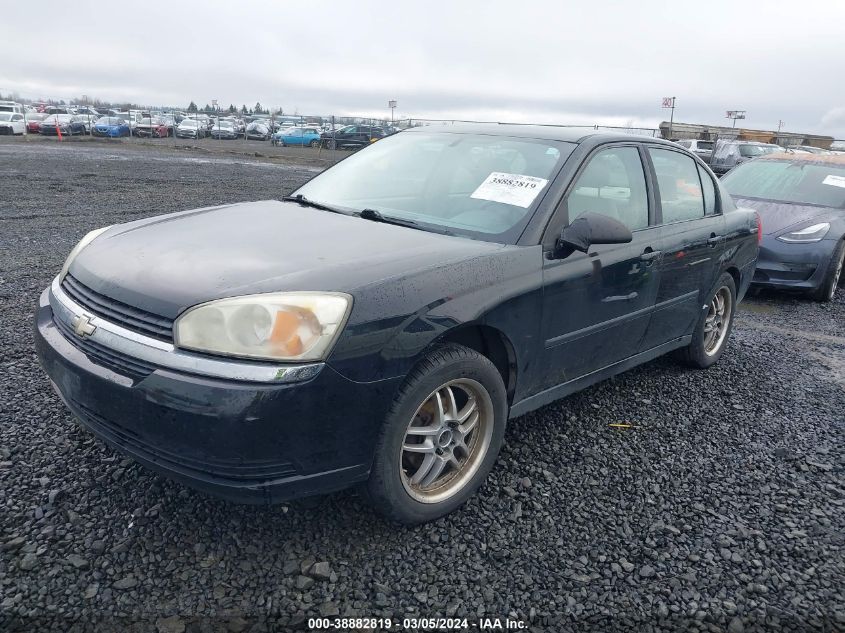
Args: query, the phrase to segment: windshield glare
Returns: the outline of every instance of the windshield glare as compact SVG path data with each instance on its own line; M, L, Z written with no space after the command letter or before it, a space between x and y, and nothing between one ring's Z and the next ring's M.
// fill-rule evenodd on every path
M12 113L0 112L0 121L10 121L12 116Z
M823 206L837 208L845 208L845 166L763 159L742 164L727 174L722 180L731 196Z
M422 227L426 225L466 236L505 242L514 242L530 218L545 189L575 145L558 141L475 134L440 132L410 132L397 134L377 142L313 179L295 192L311 200L355 211L367 208L377 210L385 216L414 221Z

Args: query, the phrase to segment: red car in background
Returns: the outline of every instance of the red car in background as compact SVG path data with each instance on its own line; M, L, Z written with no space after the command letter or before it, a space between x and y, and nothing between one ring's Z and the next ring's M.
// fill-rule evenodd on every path
M29 112L31 113L26 113L26 129L28 133L40 133L41 122L48 116L46 113L33 113Z
M145 137L164 138L170 135L170 128L164 119L157 118L143 117L137 124L133 131L134 134L140 137Z

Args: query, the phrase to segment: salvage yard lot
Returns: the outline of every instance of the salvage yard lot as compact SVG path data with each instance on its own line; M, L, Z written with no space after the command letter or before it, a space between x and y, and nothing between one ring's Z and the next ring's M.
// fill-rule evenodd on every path
M432 524L410 529L387 525L349 492L325 498L316 506L245 507L213 499L149 473L80 430L52 391L34 356L31 324L34 304L76 242L91 229L157 214L236 201L281 198L321 168L312 161L178 151L163 145L0 142L0 340L3 385L0 408L0 626L18 630L86 630L85 620L118 627L144 620L138 631L155 630L156 619L171 616L191 630L287 630L313 615L514 617L530 621L535 630L641 630L647 623L678 630L833 630L845 628L845 482L845 291L830 305L769 293L742 303L726 353L713 369L693 372L663 358L511 422L502 453L486 485L463 509Z

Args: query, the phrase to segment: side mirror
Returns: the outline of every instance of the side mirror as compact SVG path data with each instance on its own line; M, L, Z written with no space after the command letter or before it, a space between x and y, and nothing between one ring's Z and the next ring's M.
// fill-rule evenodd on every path
M629 228L620 222L607 216L591 212L587 212L578 217L570 224L562 229L561 233L555 244L554 257L561 259L566 258L575 251L587 253L591 246L597 244L619 244L632 242L633 237Z

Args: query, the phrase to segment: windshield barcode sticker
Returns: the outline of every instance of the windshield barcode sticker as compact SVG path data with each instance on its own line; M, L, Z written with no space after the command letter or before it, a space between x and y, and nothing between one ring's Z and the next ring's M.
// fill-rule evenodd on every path
M529 207L548 182L546 179L524 175L499 172L492 172L471 195L471 198L503 203L525 208Z
M828 175L822 182L824 184L830 185L838 187L845 188L845 176Z

